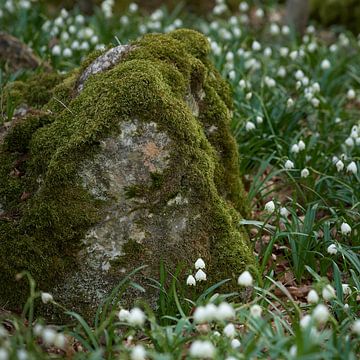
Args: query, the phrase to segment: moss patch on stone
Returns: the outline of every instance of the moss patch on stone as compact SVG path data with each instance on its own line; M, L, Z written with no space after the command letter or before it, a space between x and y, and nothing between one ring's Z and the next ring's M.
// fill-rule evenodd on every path
M73 92L81 71L74 71L43 98L22 96L31 106L42 107L43 113L25 119L13 128L1 145L0 162L0 202L4 211L0 223L0 271L4 285L0 290L0 297L13 306L20 305L26 295L26 286L13 285L14 275L25 268L34 276L40 288L46 291L56 282L78 266L74 255L81 247L81 241L89 228L101 220L107 202L95 199L82 185L79 175L79 164L100 152L100 141L110 136L117 136L120 132L119 124L135 118L145 122L155 121L161 131L167 133L175 145L171 153L169 169L180 169L153 175L152 184L148 186L138 186L128 189L129 197L143 196L151 213L166 214L168 200L183 192L195 206L187 230L188 238L199 243L199 248L208 249L190 259L179 255L189 247L197 248L193 243L183 242L183 249L167 247L161 254L150 252L144 256L150 268L158 268L160 255L170 266L180 260L190 267L200 254L209 264L208 275L211 282L229 277L233 278L248 265L255 264L247 233L239 226L240 214L247 214L248 205L239 175L237 149L229 130L231 102L231 94L228 86L208 61L209 45L205 37L191 30L178 30L166 35L147 35L132 44L133 48L119 64L104 72L90 76L79 94ZM138 256L130 254L134 240L130 239L128 246L124 246L125 255L118 261L128 269L137 265ZM195 116L186 98L190 92L198 105L199 117ZM161 243L166 241L166 233L153 248L161 250ZM14 177L14 171L20 165L20 175ZM17 84L19 88L29 86Z

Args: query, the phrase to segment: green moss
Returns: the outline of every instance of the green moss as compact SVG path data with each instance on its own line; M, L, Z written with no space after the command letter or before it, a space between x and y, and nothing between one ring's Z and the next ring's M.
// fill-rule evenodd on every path
M11 100L17 105L21 104L25 104L32 107L40 108L48 102L51 98L53 94L52 92L53 88L63 80L64 76L54 72L43 72L34 74L25 81L16 81L12 83L7 87L5 91L7 91Z
M246 199L238 173L238 157L234 141L229 132L231 97L229 88L206 59L210 48L204 36L190 30L180 30L166 35L148 35L134 43L135 47L122 62L105 72L93 75L87 80L81 93L77 95L73 90L82 71L74 72L52 90L52 97L44 107L42 115L28 118L14 128L2 145L0 157L0 202L7 212L17 213L16 217L9 221L0 221L1 244L0 249L0 270L6 283L10 283L19 270L28 269L39 283L40 288L46 289L77 265L74 257L87 230L101 219L105 203L94 199L82 186L78 174L80 163L98 153L101 139L119 134L121 122L137 118L144 122L155 120L160 131L165 131L175 144L171 153L169 169L180 169L152 175L152 184L147 187L130 187L126 196L136 198L141 190L152 214L166 214L168 201L178 193L185 193L194 207L194 214L189 214L188 239L195 239L191 234L203 234L194 243L184 240L182 245L185 250L210 241L208 253L202 254L211 264L210 279L216 281L233 275L254 262L247 234L237 226L241 216L235 209L245 214L247 210ZM0 298L6 298L10 304L18 304L24 297L23 288L17 286L17 291L12 287L0 289ZM191 259L178 257L182 250L167 246L161 255L171 264L181 260L190 265ZM185 96L190 88L200 105L200 117L196 117L185 103ZM153 268L158 268L159 255L153 252L145 253L139 248L145 262ZM22 176L13 179L11 172L15 160L22 158ZM128 242L123 259L135 258L133 242ZM215 125L218 130L207 137L204 130ZM166 243L166 232L161 239L156 239L161 244ZM23 193L28 194L26 201L18 201ZM46 115L49 109L53 115ZM211 234L208 240L204 234Z

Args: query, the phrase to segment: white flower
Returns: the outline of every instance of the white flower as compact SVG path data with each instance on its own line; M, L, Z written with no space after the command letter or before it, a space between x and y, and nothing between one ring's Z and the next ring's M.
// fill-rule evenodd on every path
M321 69L326 70L330 68L331 66L331 64L329 60L328 59L324 59L321 63Z
M351 228L349 224L345 222L341 224L341 233L344 235L348 235L350 234L352 229Z
M335 255L337 252L337 246L334 244L330 244L327 249L327 252L332 255Z
M301 173L301 177L303 178L307 178L309 175L310 174L308 169L307 168L303 168L305 169L302 169Z
M64 334L60 333L58 333L55 338L54 341L54 346L61 349L64 349L66 345L66 338Z
M298 154L300 150L298 144L293 144L290 151L293 153L297 154L297 152Z
M318 107L320 103L320 100L316 98L312 98L311 101L311 102L314 107Z
M232 323L228 323L230 324L226 325L223 331L223 332L227 337L232 338L236 335L236 331L235 327Z
M253 41L252 46L252 50L255 51L260 51L261 49L261 45L258 41L254 40L256 41Z
M272 23L270 26L270 32L272 35L276 35L280 33L280 29L278 25L276 23Z
M263 122L263 117L261 116L257 116L256 119L257 124L262 124Z
M344 167L344 163L340 160L336 163L336 167L338 172L342 171Z
M130 313L129 311L125 309L121 309L119 312L118 316L120 321L122 321L127 322L129 317Z
M264 16L264 10L262 8L258 8L255 12L255 15L259 18L263 18Z
M253 278L249 271L245 271L239 276L238 280L238 284L242 286L251 286L253 283Z
M307 302L312 304L316 304L319 300L319 297L317 293L314 289L311 289L308 294L307 297Z
M194 312L194 321L197 323L204 323L208 321L207 313L205 307L201 306L200 306L196 308Z
M349 89L347 93L347 97L350 101L351 100L355 99L356 95L355 91L353 89Z
M336 297L336 294L334 288L329 284L325 286L322 291L322 296L324 299L324 300L328 301Z
M196 281L193 275L189 275L187 278L186 283L189 286L194 286L196 285Z
M27 351L23 349L19 349L19 351L18 349L16 353L17 357L17 360L26 360L28 359L28 355Z
M138 5L135 3L130 3L129 6L129 10L132 14L133 13L137 12L138 8Z
M311 320L311 316L307 314L307 315L304 316L300 321L300 326L303 328L309 327L307 326L310 324Z
M286 25L282 26L282 27L281 31L283 35L288 35L290 33L290 29L289 26Z
M239 7L240 11L245 12L249 10L249 6L247 2L246 1L242 1L239 5Z
M285 67L281 66L280 66L277 73L278 76L283 78L285 77L287 73Z
M205 267L205 263L203 259L202 258L198 258L195 263L195 269L204 269Z
M231 342L231 347L234 349L236 349L240 347L241 345L240 341L237 339L233 339Z
M356 174L357 172L357 166L355 162L353 160L347 167L347 172L353 172L351 173Z
M205 314L207 321L211 322L212 321L216 319L217 317L218 312L218 308L212 303L208 303L205 307Z
M265 84L269 87L270 87L270 88L275 86L276 84L275 80L267 76L266 76L264 80Z
M57 56L61 54L61 47L58 45L54 45L51 51L53 52L51 53L55 56Z
M354 321L352 326L352 330L356 335L360 336L360 319L358 319Z
M206 273L201 269L200 269L196 272L195 277L196 281L206 281Z
M289 170L294 168L294 164L291 160L287 160L284 165L286 169L287 169Z
M296 345L292 345L289 351L289 353L291 357L295 357L297 354L297 347Z
M210 359L214 358L216 351L215 347L213 345L210 341L195 340L191 345L189 350L190 356L197 358L210 358Z
M354 145L354 139L352 137L348 137L345 141L345 144L350 147L353 147Z
M249 121L247 123L246 121L245 129L246 127L246 131L250 131L255 129L255 124L253 122Z
M46 346L52 346L54 343L55 339L57 335L57 332L54 330L50 328L45 328L42 333L42 339L43 341Z
M145 348L141 345L136 345L131 351L131 356L130 354L131 360L145 360L146 358L146 352Z
M44 304L48 303L53 301L53 297L50 293L44 292L42 292L41 295L41 299Z
M264 56L269 57L271 57L272 53L272 49L270 47L266 47L264 50Z
M130 325L137 326L143 326L146 320L146 317L144 313L141 309L134 307L136 308L131 309L127 320Z
M261 317L262 312L262 308L259 305L255 304L250 307L250 312L251 316L256 317Z
M68 58L72 56L72 50L69 48L65 48L63 51L63 55L64 57L68 57Z
M344 283L343 285L342 283L342 290L344 295L350 295L352 291L351 290L351 286L350 288L349 284Z
M275 205L274 201L270 201L266 203L265 206L265 211L270 214L272 214L275 210Z
M281 207L280 210L280 215L286 218L288 217L290 213L287 209L286 207Z
M252 97L252 92L248 92L245 97L246 100L250 100Z
M235 315L235 311L231 305L225 302L222 302L218 307L217 318L219 321L228 320L234 317Z
M325 305L321 304L319 304L314 308L313 312L313 316L316 321L321 324L326 323L330 315L328 309Z
M304 150L306 146L304 142L305 141L300 140L298 143L298 146L300 151Z
M9 359L9 355L8 351L4 348L0 348L0 360L7 360Z
M40 324L36 323L34 327L33 326L33 331L35 336L39 336L41 335L44 328L44 326Z

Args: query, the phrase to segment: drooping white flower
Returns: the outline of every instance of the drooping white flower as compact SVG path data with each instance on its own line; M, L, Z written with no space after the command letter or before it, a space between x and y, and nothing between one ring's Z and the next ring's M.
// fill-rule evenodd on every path
M37 322L33 328L33 331L35 336L39 336L41 335L43 330L44 330L44 326L38 323Z
M300 326L303 328L309 327L308 326L311 322L311 316L308 314L304 316L300 321Z
M201 269L200 269L196 272L195 277L196 281L206 281L206 273Z
M253 278L249 271L245 271L239 276L238 280L238 284L241 286L251 286L253 283Z
M260 51L261 49L261 45L258 41L254 40L256 41L253 41L252 46L252 50L255 51Z
M199 306L195 309L194 314L194 320L195 322L200 324L204 323L208 321L208 318L206 310L204 306Z
M281 207L280 210L280 215L286 218L288 217L290 213L287 209L286 207Z
M350 172L354 174L357 174L357 166L355 162L353 160L347 167L347 172Z
M298 147L299 151L303 151L304 150L306 146L304 142L305 141L300 140L298 143Z
M360 319L356 319L353 323L352 327L352 331L357 335L360 336Z
M136 345L131 351L131 356L130 354L131 360L145 360L146 358L146 352L145 348L141 345Z
M344 283L343 285L342 283L342 290L344 295L350 295L352 291L351 290L351 286L350 288L349 284Z
M301 173L301 177L303 178L307 178L309 175L310 174L308 169L307 168L303 168L305 169L302 169Z
M265 206L265 211L270 214L272 214L275 210L275 205L274 201L270 201L266 203Z
M231 347L234 349L236 349L240 347L241 345L240 341L237 339L232 339L231 343Z
M317 293L314 289L311 289L308 294L307 297L307 302L313 304L314 304L318 303L319 299L319 297Z
M211 322L212 321L216 320L218 313L218 309L216 305L212 303L207 303L205 307L205 314L207 321Z
M41 292L41 299L44 304L48 303L53 301L53 296L49 293L45 292Z
M46 327L42 332L42 339L43 343L47 346L51 346L53 345L57 335L57 333L54 329Z
M278 35L280 33L280 29L278 25L276 23L272 23L270 26L270 33L273 35Z
M287 107L289 108L293 106L294 104L294 100L292 98L288 98L287 103Z
M336 167L338 172L342 171L344 168L344 163L340 160L336 162Z
M235 314L235 310L234 309L231 305L226 302L223 302L218 306L217 319L220 321L228 320L234 318Z
M53 52L51 53L55 56L57 56L61 54L61 47L58 45L54 45L51 51Z
M329 284L328 284L323 288L322 292L322 296L324 299L324 300L328 301L336 297L336 294L334 288Z
M127 321L130 325L137 326L143 326L146 320L146 317L144 312L139 308L136 307L132 309L131 308Z
M204 358L204 359L208 358L213 359L216 353L216 350L213 344L209 341L205 340L206 341L199 340L195 340L191 345L189 350L190 356L194 357L195 358Z
M202 258L198 258L195 263L195 269L204 269L205 267L205 263L203 259Z
M186 283L189 286L194 286L196 285L196 281L193 275L189 275L187 278Z
M283 25L281 29L282 34L284 35L288 35L290 32L290 27L286 25Z
M284 168L289 170L294 168L294 164L291 160L287 160L284 165L286 167Z
M259 305L255 304L250 307L250 312L251 316L256 317L256 318L261 317L262 312L262 308Z
M247 123L246 121L245 129L246 127L246 131L250 131L255 129L256 128L254 123L250 121L248 121Z
M353 89L349 89L347 93L347 97L350 101L351 100L355 99L356 95L355 91Z
M326 70L328 70L331 66L331 64L329 60L328 59L324 59L321 63L321 69Z
M249 6L247 2L246 1L242 1L239 5L239 10L243 12L245 12L249 10Z
M327 307L323 304L319 304L314 308L313 312L313 316L316 321L321 324L322 324L326 323L329 317L329 311Z
M348 235L350 234L352 229L351 228L349 224L345 222L344 221L341 225L341 233L344 235Z
M290 151L293 153L297 154L297 152L298 154L300 150L298 144L293 144Z
M355 145L354 140L352 137L348 137L345 141L345 145L347 145L349 147L353 147Z
M19 349L18 351L17 349L16 356L17 356L17 360L28 360L29 357L27 351L24 349Z
M122 321L127 322L129 317L130 313L129 311L125 309L121 309L118 314L119 320Z
M62 333L57 333L54 340L54 346L60 349L64 349L66 345L67 340L66 339L65 335Z
M261 116L257 116L256 119L257 124L262 124L263 122L263 117Z
M223 333L226 334L224 335L230 338L234 338L236 334L236 331L235 327L232 323L230 323L228 324L224 327Z
M251 101L252 96L252 92L248 92L245 97L245 99L249 101L250 99Z
M292 345L289 351L289 353L291 357L295 357L297 354L297 347L296 345Z
M332 255L335 255L336 254L338 250L337 251L337 246L334 244L330 244L327 249L327 252Z

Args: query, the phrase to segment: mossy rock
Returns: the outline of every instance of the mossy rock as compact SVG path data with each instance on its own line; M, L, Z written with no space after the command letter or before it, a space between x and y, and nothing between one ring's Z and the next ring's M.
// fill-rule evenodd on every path
M51 292L60 303L88 317L93 315L96 307L128 272L141 265L148 265L135 279L145 286L149 277L158 278L160 259L171 272L181 264L186 272L200 255L206 262L208 279L211 283L230 277L234 286L237 275L248 266L254 265L254 259L247 232L238 224L242 216L248 216L248 204L239 173L237 146L229 130L232 104L230 88L208 60L209 44L204 36L192 30L178 30L166 35L152 34L130 44L113 48L102 54L96 53L51 90L52 97L42 108L28 112L8 130L2 140L0 158L0 268L3 284L0 290L0 300L10 307L21 306L27 294L27 283L14 283L15 274L27 269L36 280L40 289ZM149 289L145 298L153 304L156 297ZM130 302L139 295L134 293L121 300Z
M342 25L346 26L357 34L360 32L360 2L357 0L310 0L311 13L313 17L322 23L323 25L327 26L335 24Z

